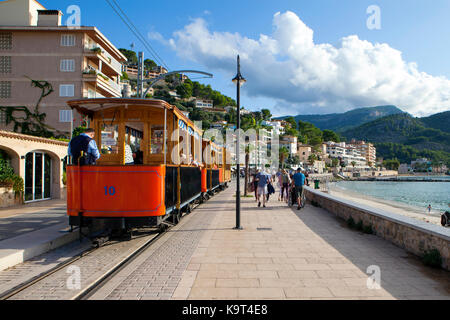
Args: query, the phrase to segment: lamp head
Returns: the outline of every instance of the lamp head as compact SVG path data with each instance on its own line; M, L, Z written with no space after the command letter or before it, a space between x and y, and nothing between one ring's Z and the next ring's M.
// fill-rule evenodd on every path
M235 78L232 80L234 84L236 84L237 85L239 81L240 86L241 86L246 83L247 80L239 73L240 74L237 74Z

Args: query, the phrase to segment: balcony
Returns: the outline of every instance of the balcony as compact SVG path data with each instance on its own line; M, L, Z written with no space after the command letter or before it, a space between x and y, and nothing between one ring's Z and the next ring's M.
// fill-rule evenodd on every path
M95 64L99 65L101 60L104 68L102 68L102 72L113 75L122 74L122 64L115 59L107 52L97 45L96 44L92 45L85 45L84 50L86 55L88 59L92 59Z
M116 97L121 97L121 86L117 83L101 72L92 68L88 68L83 71L83 81L90 84L95 87L101 90L101 95L105 96Z

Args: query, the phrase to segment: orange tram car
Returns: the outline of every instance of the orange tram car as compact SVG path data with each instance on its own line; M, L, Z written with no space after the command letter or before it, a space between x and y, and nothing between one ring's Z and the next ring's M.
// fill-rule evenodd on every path
M160 100L120 98L69 100L68 105L89 119L89 126L95 130L95 140L102 156L94 165L81 166L75 163L67 166L67 210L70 225L80 227L97 225L109 230L128 232L137 227L155 226L163 228L168 224L177 224L184 213L190 213L194 202L203 202L217 191L226 188L231 180L231 167L227 150L211 141L203 139L203 132L176 107ZM135 160L132 165L128 164L131 154Z

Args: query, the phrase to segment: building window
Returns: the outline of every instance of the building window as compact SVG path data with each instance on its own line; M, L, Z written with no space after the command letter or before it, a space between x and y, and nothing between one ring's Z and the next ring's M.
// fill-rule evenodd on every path
M59 122L64 123L68 123L72 122L72 110L60 110L59 113Z
M6 125L6 112L2 110L0 110L0 125Z
M0 50L8 50L12 49L12 33L0 33Z
M0 81L0 98L10 98L11 96L11 82L9 81Z
M74 72L75 70L75 60L73 59L64 59L60 61L60 71L63 72Z
M1 56L0 59L0 73L11 73L11 57L9 56Z
M66 34L61 36L61 46L75 46L75 35L70 34Z
M74 97L74 85L72 84L68 85L60 85L60 97Z

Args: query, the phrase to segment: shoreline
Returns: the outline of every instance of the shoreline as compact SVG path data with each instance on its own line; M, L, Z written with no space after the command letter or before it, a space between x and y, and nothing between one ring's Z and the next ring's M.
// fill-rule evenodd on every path
M352 201L375 208L398 214L426 222L435 224L441 226L440 219L440 212L434 211L432 209L431 214L427 214L426 210L413 206L394 201L385 200L342 189L334 186L329 188L329 194L338 197Z

